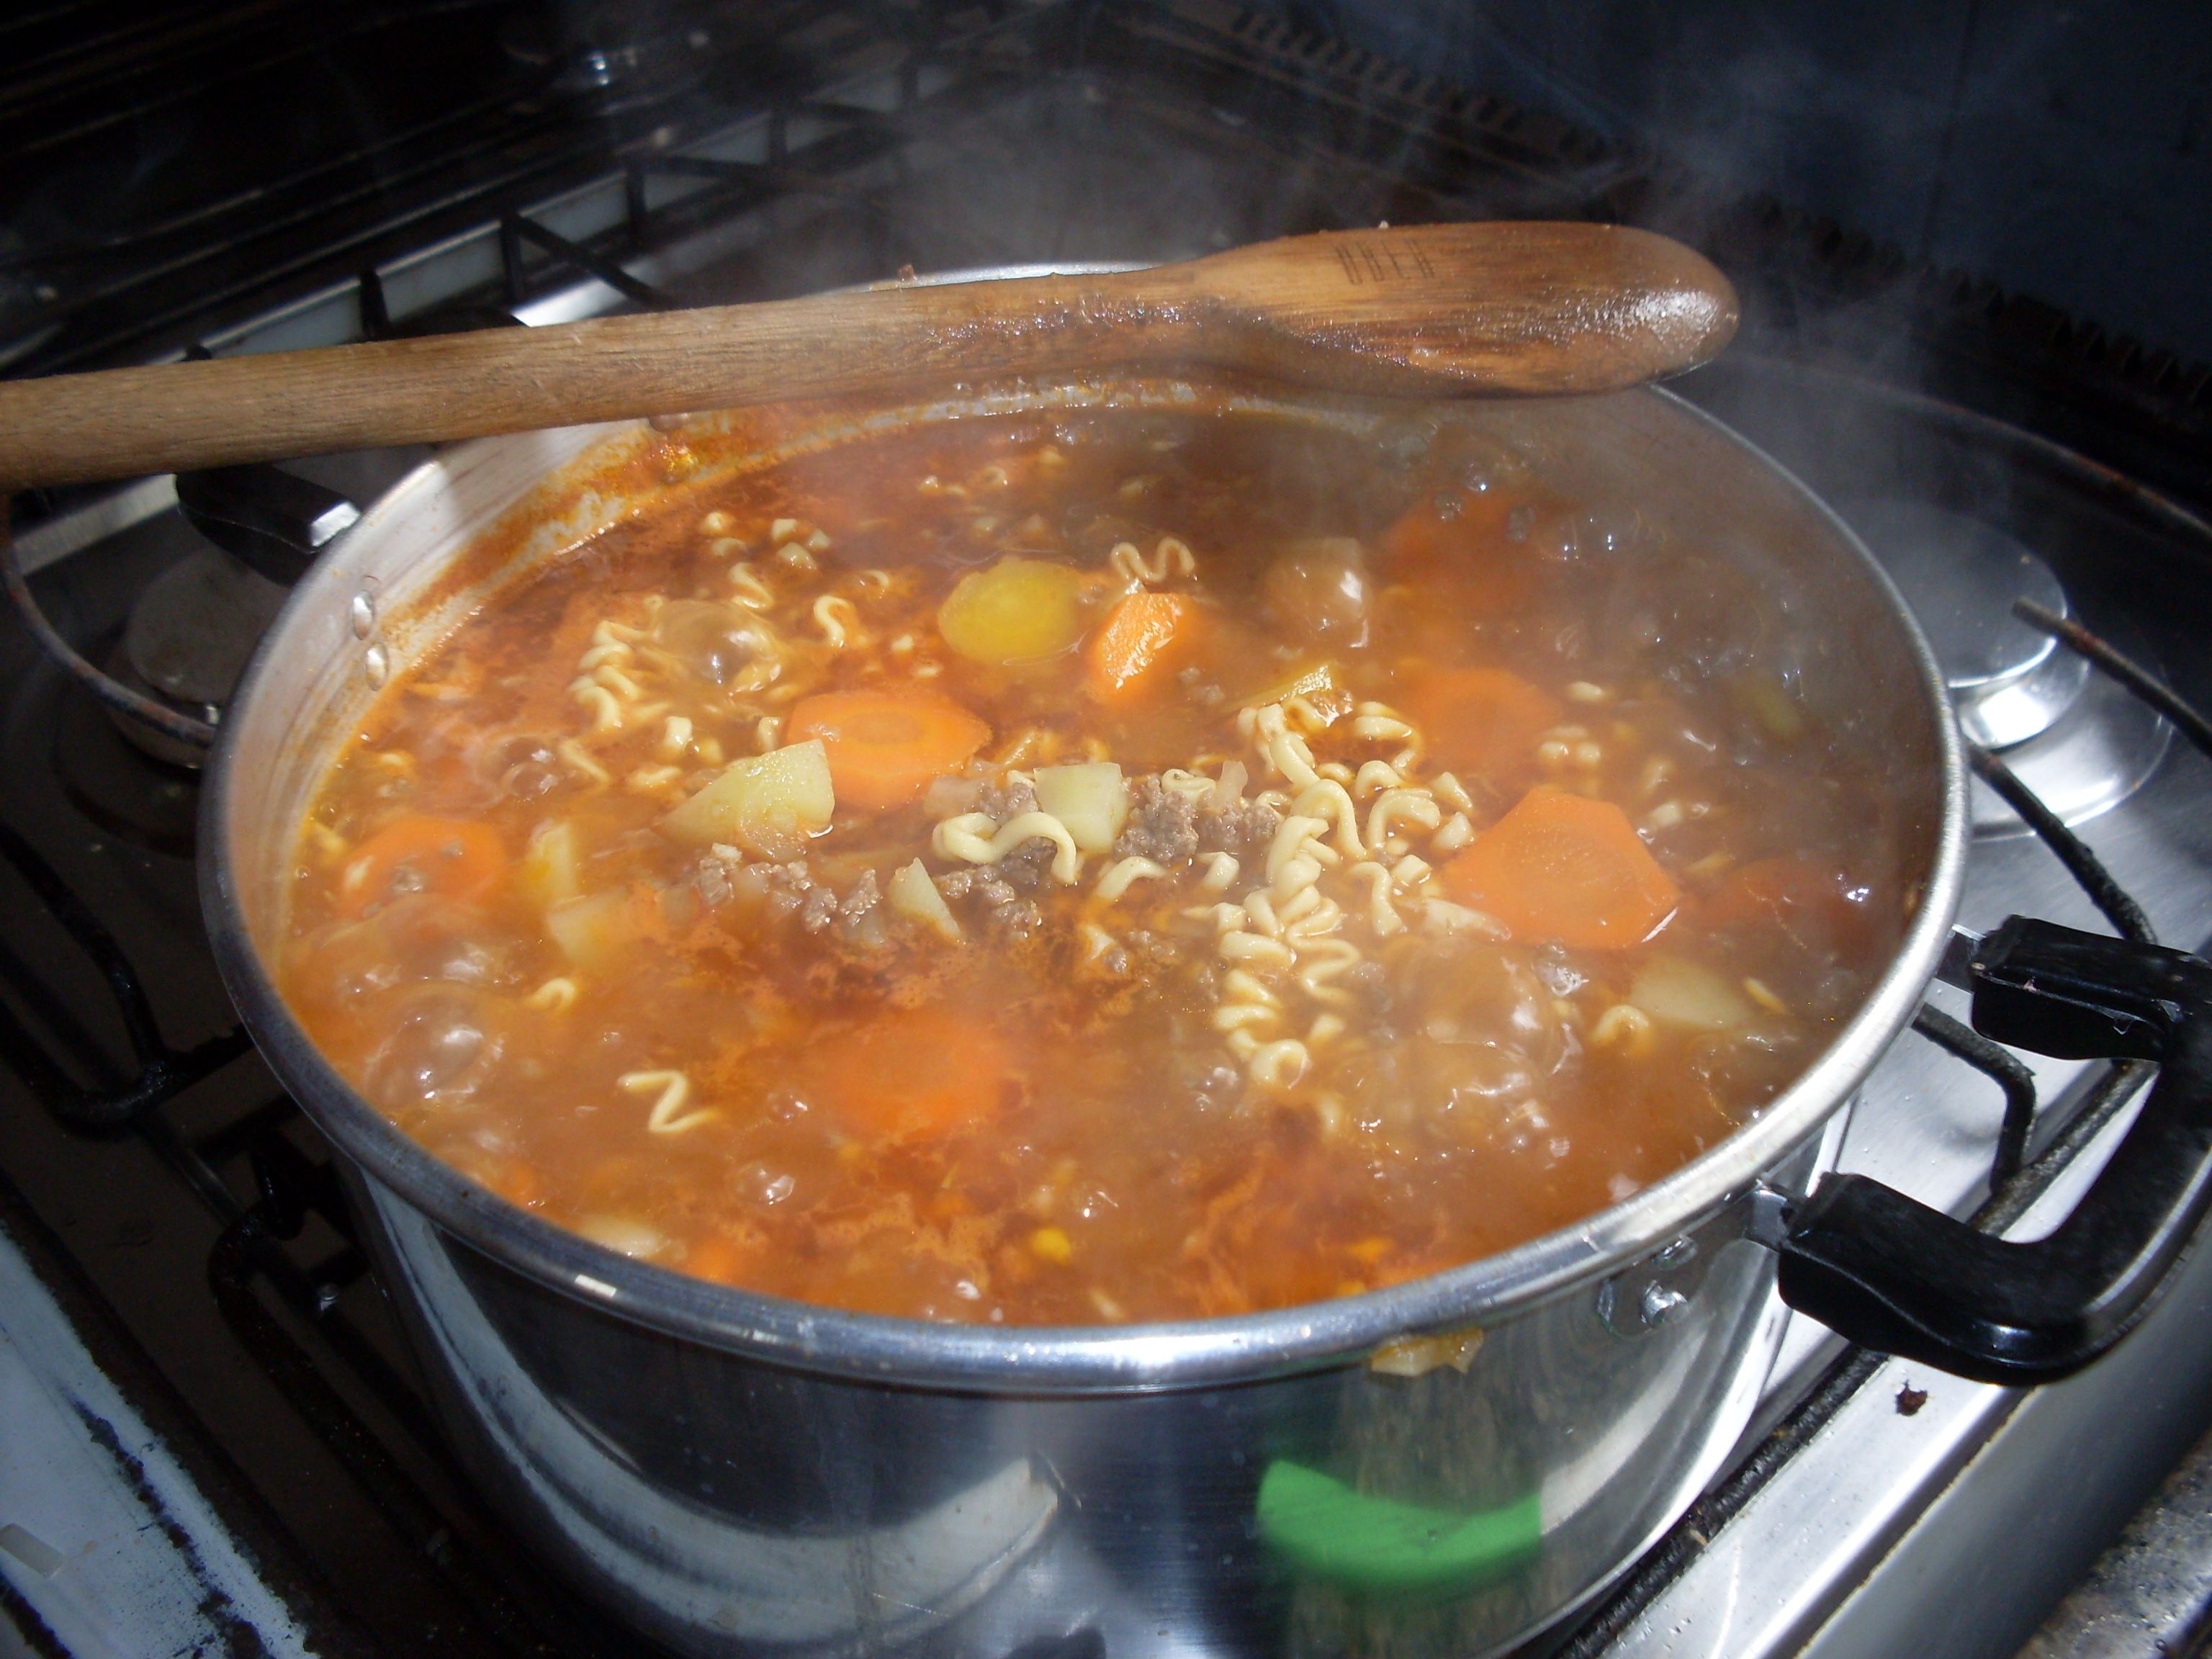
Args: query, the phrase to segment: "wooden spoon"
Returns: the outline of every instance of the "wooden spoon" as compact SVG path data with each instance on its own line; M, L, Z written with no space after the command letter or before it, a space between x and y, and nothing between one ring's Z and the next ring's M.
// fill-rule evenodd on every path
M1500 222L1315 234L1249 246L1189 262L1118 275L1041 277L942 285L896 284L818 297L269 354L0 383L0 489L79 481L1012 374L1225 369L1314 386L1384 395L1590 393L1617 390L1692 368L1713 357L1734 333L1738 313L1730 284L1706 259L1671 240L1630 228L1582 223Z

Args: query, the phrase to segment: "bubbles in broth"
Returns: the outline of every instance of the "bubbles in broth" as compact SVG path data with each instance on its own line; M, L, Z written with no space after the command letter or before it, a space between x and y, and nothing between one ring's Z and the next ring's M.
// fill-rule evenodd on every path
M1500 1250L1623 1199L1727 1135L1808 1064L1887 961L1904 920L1897 837L1880 788L1795 693L1774 601L1723 558L1542 486L1513 456L1447 422L1398 442L1275 416L1202 410L974 417L852 441L765 472L684 490L556 563L469 622L383 696L323 784L305 827L280 977L289 1004L341 1073L404 1132L507 1200L629 1255L714 1280L819 1304L932 1319L1056 1325L1227 1315L1362 1291Z

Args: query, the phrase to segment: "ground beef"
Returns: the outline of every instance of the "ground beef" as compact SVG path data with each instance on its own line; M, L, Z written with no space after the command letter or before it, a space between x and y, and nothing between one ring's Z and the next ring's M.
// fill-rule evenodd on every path
M798 915L799 926L810 933L819 933L836 921L838 912L838 900L835 890L825 884L817 884L806 892L799 907Z
M1200 848L1196 809L1188 799L1165 788L1158 776L1139 778L1133 789L1129 817L1113 849L1117 858L1143 857L1170 867L1193 857Z
M1196 999L1210 1010L1213 999L1195 988L1195 971L1203 971L1204 963L1193 964L1188 957L1192 946L1154 930L1139 927L1108 944L1089 935L1074 939L1067 956L1067 970L1096 994L1085 1016L1092 1029L1103 1030L1141 1008L1164 1000L1178 1003Z
M765 904L770 915L780 920L791 920L808 933L819 934L838 925L841 935L851 942L867 943L869 939L856 933L854 927L880 903L880 890L873 871L864 871L850 892L841 897L834 886L816 876L803 860L757 867L765 891Z
M1226 851L1244 862L1263 855L1279 827L1280 816L1274 807L1261 802L1241 800L1228 807L1205 806L1198 811L1196 827L1201 852Z
M1044 926L1042 913L1005 875L1006 867L1021 859L1025 848L996 866L969 867L955 870L936 878L940 894L948 900L974 900L973 913L984 927L1016 938L1027 938Z
M881 896L875 872L866 870L850 891L838 904L838 915L848 921L855 920L866 915L878 904Z
M739 863L735 857L725 857L721 849L716 849L702 859L694 873L692 884L702 905L708 909L718 908L730 901L736 892L731 879Z
M771 915L782 920L797 914L819 885L804 861L795 860L787 863L760 867L767 908ZM830 896L834 908L834 893Z
M980 902L984 925L989 929L1010 938L1022 939L1032 936L1045 926L1040 908L994 872L986 872L985 878L977 883L975 894Z
M1185 953L1183 945L1177 940L1146 929L1134 929L1127 935L1126 943L1127 949L1143 960L1158 966L1170 967L1182 961Z
M999 878L1020 893L1036 892L1045 884L1057 848L1052 841L1037 837L1009 852L993 869Z
M1198 804L1166 788L1157 776L1139 778L1133 787L1129 821L1114 848L1116 857L1141 856L1170 866L1201 853L1225 851L1244 861L1263 854L1279 825L1279 814L1266 804L1241 800L1227 807Z
M1024 813L1036 810L1037 801L1033 787L1027 781L1008 780L984 786L978 793L972 810L990 817L994 823L1002 824Z

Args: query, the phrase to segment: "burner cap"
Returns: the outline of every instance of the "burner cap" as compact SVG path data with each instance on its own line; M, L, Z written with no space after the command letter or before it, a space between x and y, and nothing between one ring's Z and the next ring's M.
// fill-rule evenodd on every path
M2081 695L2090 672L2087 663L2015 618L2011 608L2015 599L2029 599L2063 616L2069 613L2064 592L2047 564L2021 544L1984 522L1922 504L1890 501L1854 503L1844 514L1889 572L1924 630L1944 671L1963 730L1972 741L1993 750L2021 744L2053 726Z
M232 555L211 545L198 548L151 580L135 604L108 671L125 684L210 723L218 722L248 659L287 597L287 590L256 573ZM198 766L204 756L118 713L115 723L134 744L160 759L189 766Z

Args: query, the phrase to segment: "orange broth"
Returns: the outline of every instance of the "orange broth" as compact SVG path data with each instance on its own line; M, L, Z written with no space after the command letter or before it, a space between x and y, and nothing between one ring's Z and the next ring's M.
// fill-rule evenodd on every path
M1103 412L979 418L860 441L702 494L695 489L587 543L465 624L382 697L323 784L304 830L280 975L289 1005L341 1073L407 1134L507 1200L618 1249L708 1279L817 1304L938 1320L1075 1324L1231 1314L1361 1291L1500 1250L1622 1199L1726 1136L1803 1068L1881 971L1903 926L1898 848L1884 803L1796 694L1771 604L1728 561L1547 492L1510 455L1452 434L1385 444L1261 415Z

